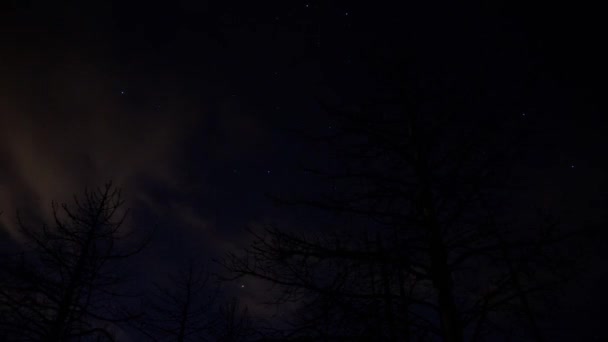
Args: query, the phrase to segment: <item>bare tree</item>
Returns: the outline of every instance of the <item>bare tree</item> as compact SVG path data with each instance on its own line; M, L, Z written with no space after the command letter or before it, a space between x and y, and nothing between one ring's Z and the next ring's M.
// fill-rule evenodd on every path
M155 285L155 294L148 299L148 303L144 305L146 313L139 321L137 329L154 341L179 341L177 342L207 340L210 332L217 320L214 314L214 308L217 297L217 289L211 288L210 279L210 274L202 267L190 261L185 268L170 276L170 280L168 286Z
M251 341L258 334L253 327L252 321L247 308L242 306L237 298L233 298L220 306L219 311L218 320L215 325L213 335L216 341L229 342Z
M132 244L133 231L128 231L122 226L128 214L119 189L109 183L102 187L91 191L86 190L81 198L75 197L72 205L52 203L54 223L42 225L40 229L30 228L18 214L20 230L25 240L25 250L10 259L2 269L3 283L0 289L0 304L7 312L6 318L0 323L0 328L7 336L7 340L66 341L87 339L114 340L114 334L119 324L133 318L116 300L126 294L119 289L125 279L118 268L124 260L137 253L146 245L147 239Z
M222 303L219 284L214 284L210 273L206 271L204 267L190 260L185 267L169 277L167 284L163 286L155 284L155 293L148 298L143 306L146 314L136 321L136 328L145 336L154 341L219 341L232 342L252 340L257 334L253 327L252 321L247 308L242 306L236 298Z
M543 341L536 317L534 294L551 288L562 279L554 277L548 255L555 256L553 246L567 236L550 220L529 221L526 227L517 227L518 222L508 222L508 206L505 198L514 188L506 188L505 165L509 158L500 142L498 128L487 125L471 125L450 115L439 115L425 112L420 102L407 95L364 105L358 111L337 111L334 127L342 131L323 140L336 150L335 159L342 159L338 167L323 170L309 169L333 187L329 193L311 198L274 197L278 204L307 206L337 214L350 219L341 230L331 233L296 235L273 228L254 235L254 242L243 255L230 254L223 263L236 277L252 276L266 280L283 288L278 301L300 302L303 314L294 326L294 332L313 335L326 340L353 340L373 336L389 340L426 339L437 335L450 342L475 340L510 329L515 321L506 316L522 314L520 331L528 331L532 340Z

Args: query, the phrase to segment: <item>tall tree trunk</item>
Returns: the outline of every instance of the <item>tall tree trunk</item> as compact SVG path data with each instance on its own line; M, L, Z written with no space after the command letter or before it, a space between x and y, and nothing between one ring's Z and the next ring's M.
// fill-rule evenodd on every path
M443 337L448 342L462 342L464 337L462 324L454 301L452 275L448 263L448 254L443 240L441 228L437 215L433 198L432 181L432 172L429 167L425 142L422 136L421 128L418 124L415 115L410 115L410 122L409 133L414 149L414 167L420 186L418 201L418 206L422 213L424 227L427 231L427 244L428 252L431 262L430 269L433 286L436 290Z
M422 200L427 204L422 206L425 213L425 219L429 233L429 252L431 260L431 269L433 285L437 292L442 329L445 341L450 342L463 342L463 327L454 301L452 276L448 265L447 252L441 234L440 227L437 221L432 208L428 206L429 201L428 199L429 195L422 195L428 198Z
M394 314L393 309L393 305L391 289L391 281L383 247L381 239L378 233L377 239L377 243L378 253L382 256L381 263L381 272L383 289L384 304L385 314L388 326L388 333L389 341L396 341L396 328Z

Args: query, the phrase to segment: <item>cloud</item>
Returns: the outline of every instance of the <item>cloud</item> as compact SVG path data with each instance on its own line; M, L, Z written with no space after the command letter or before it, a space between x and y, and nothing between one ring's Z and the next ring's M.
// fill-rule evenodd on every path
M4 76L0 84L0 150L0 211L4 212L0 222L5 229L15 237L14 214L16 209L28 210L46 216L50 215L50 200L69 201L72 195L82 192L86 186L95 186L111 180L123 187L127 196L132 199L145 192L145 184L152 182L173 190L179 188L179 161L184 140L191 134L201 110L186 100L166 77L158 77L146 80L146 84L120 84L121 77L77 56L68 53L63 57L47 63L31 57L23 61L14 61L0 68ZM163 93L163 97L142 95Z

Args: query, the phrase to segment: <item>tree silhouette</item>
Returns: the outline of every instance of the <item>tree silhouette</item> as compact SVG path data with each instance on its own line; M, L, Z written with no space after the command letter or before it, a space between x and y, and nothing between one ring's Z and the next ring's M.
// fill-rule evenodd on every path
M66 341L87 339L114 340L117 325L133 318L116 300L126 294L119 289L125 279L118 268L124 260L139 252L146 244L147 240L141 241L134 246L131 240L133 231L126 231L123 224L128 214L119 189L109 183L92 191L86 190L81 198L75 196L72 205L53 203L53 224L45 224L39 229L31 229L18 214L19 226L25 242L23 251L9 258L2 269L2 283L0 287L0 306L6 312L0 325L7 341L31 340L40 341Z
M186 267L169 276L169 282L164 286L155 284L155 293L148 298L143 306L146 313L136 321L136 328L149 339L155 341L220 341L233 342L251 340L256 334L246 307L242 307L236 298L226 302L222 303L219 288L211 282L211 274L203 267L190 259Z
M273 283L282 289L277 302L297 302L302 304L294 322L293 336L311 335L323 340L353 340L373 337L389 340L424 340L438 336L449 342L475 341L501 333L525 333L536 341L544 340L534 312L539 301L533 295L550 289L563 280L554 273L562 267L557 244L567 236L554 221L544 218L519 227L519 222L509 221L508 196L516 189L506 187L506 164L510 159L508 144L501 144L500 128L479 120L473 125L453 115L431 112L410 91L396 97L368 103L353 111L331 109L337 132L321 140L334 150L338 166L324 170L308 169L332 187L330 192L312 197L273 196L277 204L307 206L337 214L344 218L343 228L336 231L313 234L292 234L271 227L262 233L253 233L254 243L242 254L230 253L223 263L234 277L253 276Z
M237 298L233 298L220 306L218 320L216 323L213 334L216 341L227 342L252 341L258 333L254 328L247 307L243 307Z
M170 276L170 282L168 286L162 286L155 283L156 293L148 299L148 303L144 305L146 313L138 322L138 329L153 341L176 341L180 342L206 340L217 319L214 315L214 308L217 297L217 291L210 288L210 275L200 266L190 260L185 268Z

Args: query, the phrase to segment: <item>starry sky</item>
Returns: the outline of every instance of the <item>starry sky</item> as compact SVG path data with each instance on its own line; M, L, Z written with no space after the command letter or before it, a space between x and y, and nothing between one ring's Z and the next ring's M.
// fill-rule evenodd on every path
M345 1L132 1L87 1L79 5L64 5L49 1L13 1L0 7L0 191L1 229L6 240L17 240L13 213L17 208L49 216L49 201L67 199L84 188L111 179L123 187L137 225L158 227L153 244L139 257L140 283L163 275L189 256L211 258L243 247L250 240L245 229L270 223L302 230L315 229L316 216L273 206L265 194L304 192L322 187L300 164L332 165L332 155L311 146L301 134L324 135L336 128L322 103L355 108L361 99L386 94L402 79L395 76L404 70L412 84L426 84L436 109L461 112L465 120L494 120L505 123L503 134L508 138L513 127L527 132L521 143L526 153L510 167L525 187L513 208L540 207L558 214L566 225L605 223L607 158L606 120L602 84L606 77L599 11L594 9L513 7L505 3L467 5L415 4L404 6L379 2ZM573 296L572 311L564 313L564 320L579 312L571 331L592 331L606 296L600 289L608 283L608 276L601 266L606 256L599 253L587 278L566 294ZM253 306L257 284L249 284L240 295ZM243 284L234 284L236 294Z

